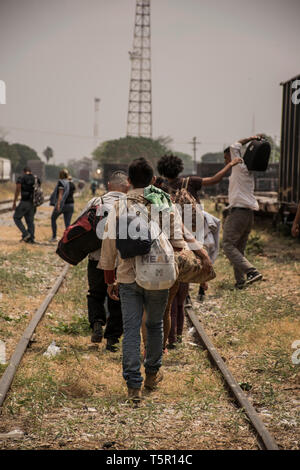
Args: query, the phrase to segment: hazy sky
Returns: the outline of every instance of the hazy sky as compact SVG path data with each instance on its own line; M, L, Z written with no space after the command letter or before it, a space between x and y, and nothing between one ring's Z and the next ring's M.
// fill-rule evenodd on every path
M198 147L198 157L208 151L216 151L237 138L251 135L255 116L255 131L280 136L281 106L281 89L279 83L300 73L300 0L151 0L153 137L161 135L173 137L175 150L192 153L190 142L193 136L203 143ZM7 83L7 105L0 105L0 127L9 131L6 140L22 142L35 148L41 156L47 144L54 149L56 163L90 154L93 149L94 97L101 97L99 117L99 141L125 136L129 91L130 65L128 51L132 49L135 0L0 0L0 79Z

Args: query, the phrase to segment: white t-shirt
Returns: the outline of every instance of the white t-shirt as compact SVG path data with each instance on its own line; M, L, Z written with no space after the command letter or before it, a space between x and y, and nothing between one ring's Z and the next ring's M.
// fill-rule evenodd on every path
M232 172L229 178L229 207L241 207L248 208L254 210L258 210L259 206L257 201L254 195L254 191L255 183L253 174L249 172L245 163L235 165L232 169ZM243 158L246 148L243 148L242 143L237 142L230 146L231 158L239 157Z

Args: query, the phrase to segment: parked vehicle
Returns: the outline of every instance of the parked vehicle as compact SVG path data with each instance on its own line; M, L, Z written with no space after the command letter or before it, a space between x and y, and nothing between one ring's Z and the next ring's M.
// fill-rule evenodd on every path
M3 182L10 181L11 177L11 162L9 159L1 158L0 159L0 182Z
M27 163L27 165L31 170L34 175L38 176L38 178L42 181L46 180L45 179L45 163L40 160L28 160Z

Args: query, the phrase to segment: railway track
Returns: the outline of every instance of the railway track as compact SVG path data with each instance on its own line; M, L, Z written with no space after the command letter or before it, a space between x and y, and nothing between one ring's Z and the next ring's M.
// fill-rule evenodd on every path
M226 365L221 356L206 333L193 309L186 309L186 313L189 319L196 331L202 345L207 351L212 364L217 368L222 375L224 381L229 391L234 397L236 402L241 409L246 413L253 428L257 434L258 442L261 449L266 450L278 450L278 447L274 439L270 434L254 408L246 396L236 380Z
M0 214L11 212L13 211L12 207L13 201L13 199L9 200L0 201ZM50 200L50 196L45 196L45 197L44 201L47 202Z
M6 200L0 201L0 214L11 212L13 211L12 207L13 201L13 199L8 199L10 200ZM50 195L46 195L44 199L44 204L48 202L50 199ZM78 192L74 194L74 198L75 197L81 196L79 195L82 193Z
M190 321L194 327L200 340L202 347L208 352L212 365L218 369L221 374L227 389L234 398L238 406L246 415L256 435L259 448L265 450L278 450L278 447L274 439L270 434L254 408L233 376L227 367L225 363L204 330L193 308L191 309L186 309L186 313ZM0 407L2 406L9 391L20 364L36 328L43 317L49 305L58 291L70 267L66 265L59 276L48 294L35 313L32 319L25 330L12 355L7 367L0 380Z

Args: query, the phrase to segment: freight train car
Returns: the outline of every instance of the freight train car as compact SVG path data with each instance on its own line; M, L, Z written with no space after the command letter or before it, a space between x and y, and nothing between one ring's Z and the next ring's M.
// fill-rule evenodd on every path
M32 173L38 177L41 181L44 181L45 179L45 163L40 160L36 159L34 160L28 160L27 162L27 166L31 169Z
M263 193L266 192L277 192L279 183L279 163L270 163L268 169L264 172L254 172L255 184L255 192ZM203 191L204 195L214 196L221 195L227 195L228 193L229 177L230 173L228 173L228 176L223 178L218 184L210 186L204 186ZM221 170L225 165L221 163L198 163L197 168L197 175L203 177L208 177L212 176Z
M1 158L0 159L0 182L5 182L10 180L11 178L11 162L9 159Z
M278 197L282 213L295 213L297 205L300 200L300 74L295 77L281 84L283 88L282 111L281 142L281 152L279 184L279 192Z
M128 164L120 163L104 163L103 166L103 181L106 188L107 188L107 184L110 176L113 172L120 170L125 172L126 174L128 171Z

